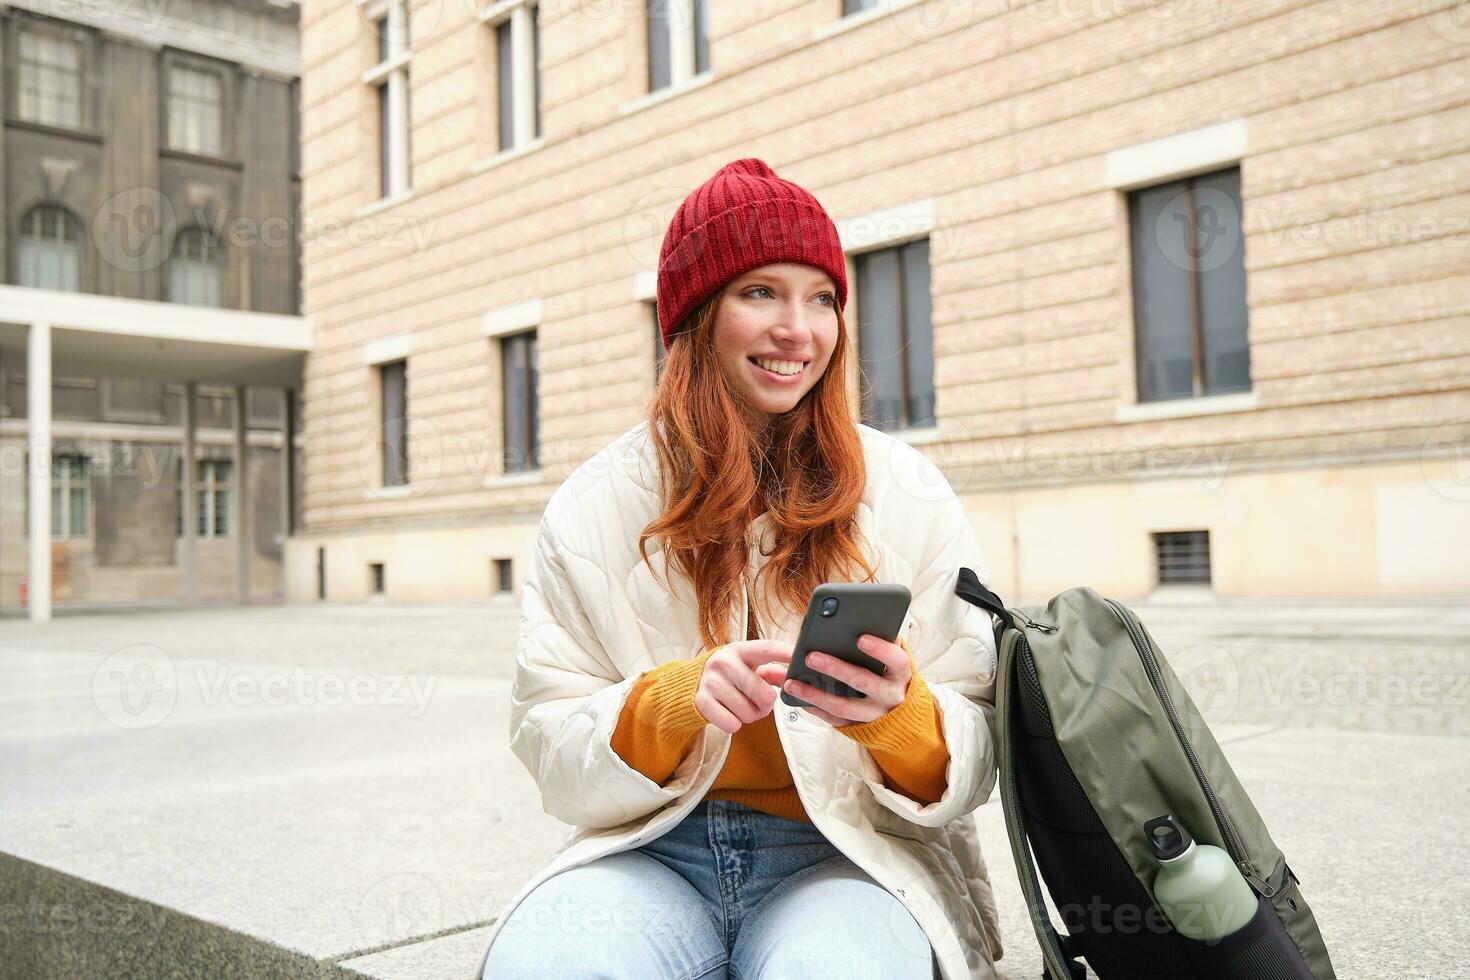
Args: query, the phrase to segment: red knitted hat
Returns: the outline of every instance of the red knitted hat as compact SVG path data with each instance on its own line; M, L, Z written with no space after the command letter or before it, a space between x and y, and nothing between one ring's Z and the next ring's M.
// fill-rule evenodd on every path
M762 265L779 262L805 263L826 272L835 283L838 308L846 307L847 289L844 255L833 220L810 192L780 177L759 158L742 158L726 164L682 202L672 219L662 242L657 273L657 306L662 343L667 350L673 332L691 312L729 280Z

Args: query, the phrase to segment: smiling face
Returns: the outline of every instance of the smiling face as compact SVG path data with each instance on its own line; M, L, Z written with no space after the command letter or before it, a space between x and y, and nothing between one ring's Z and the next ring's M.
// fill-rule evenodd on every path
M776 263L755 268L726 284L713 329L713 343L725 374L757 410L773 416L791 410L823 376L833 353L839 331L835 285L827 273L806 264Z

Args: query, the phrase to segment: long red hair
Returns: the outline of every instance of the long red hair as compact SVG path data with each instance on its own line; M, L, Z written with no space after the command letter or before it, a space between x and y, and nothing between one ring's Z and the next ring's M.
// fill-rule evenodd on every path
M766 510L774 526L773 548L752 593L753 610L762 594L797 612L804 610L814 587L826 581L847 581L850 570L860 566L865 580L876 581L877 572L863 555L856 513L867 480L863 453L845 382L849 348L842 311L833 305L839 323L834 349L825 373L789 412L765 417L726 376L712 341L716 315L725 292L723 288L692 312L671 337L650 412L649 430L659 461L661 513L639 534L639 553L648 561L647 540L660 538L668 569L679 572L694 584L701 637L709 647L745 637L727 637L729 616L748 557L748 524Z

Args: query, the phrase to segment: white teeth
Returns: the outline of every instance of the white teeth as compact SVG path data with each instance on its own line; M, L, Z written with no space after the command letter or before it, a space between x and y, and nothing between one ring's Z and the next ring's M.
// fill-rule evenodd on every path
M769 360L757 358L756 363L767 370L777 374L788 375L799 373L803 367L802 362Z

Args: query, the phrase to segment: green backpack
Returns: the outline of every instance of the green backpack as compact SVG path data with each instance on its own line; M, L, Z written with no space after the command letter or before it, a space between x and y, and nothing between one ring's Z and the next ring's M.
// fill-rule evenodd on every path
M968 568L961 568L956 594L997 616L997 726L1000 787L1008 835L1034 929L1043 950L1047 980L1072 980L1086 975L1078 956L1103 980L1331 980L1335 975L1321 935L1295 877L1193 703L1145 628L1128 608L1085 587L1069 589L1050 600L1039 622L1005 606ZM1224 848L1255 893L1258 906L1250 923L1219 940L1190 939L1176 931L1152 899L1158 864L1143 830L1144 823L1169 813L1198 841ZM1059 935L1041 896L1043 879L1067 931Z

